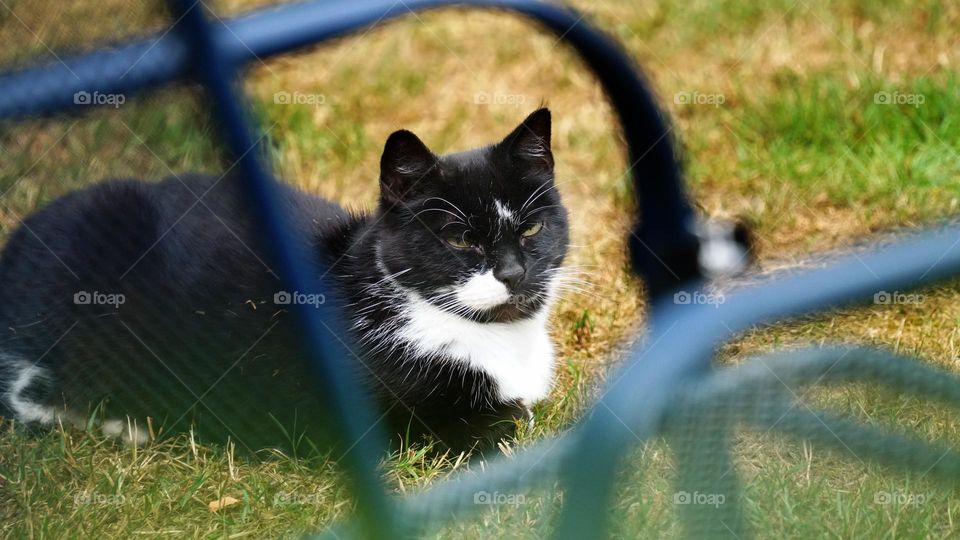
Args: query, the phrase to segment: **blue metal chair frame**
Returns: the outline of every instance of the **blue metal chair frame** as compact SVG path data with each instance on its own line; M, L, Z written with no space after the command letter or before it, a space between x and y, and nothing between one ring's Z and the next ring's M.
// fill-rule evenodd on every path
M462 506L450 501L468 491L557 478L566 492L557 538L603 537L612 484L626 452L642 440L658 434L680 387L723 377L710 367L714 348L737 333L763 323L867 301L879 290L901 290L929 284L960 274L960 228L952 227L926 231L874 252L836 261L827 268L806 271L738 291L721 306L675 306L671 301L674 290L699 290L702 280L696 269L698 241L693 231L695 217L684 189L667 121L625 52L567 7L531 0L336 0L283 6L212 24L197 1L175 0L170 4L178 23L170 33L0 76L0 119L16 120L74 109L73 94L82 91L132 95L174 82L197 80L205 86L227 150L245 180L244 191L259 220L279 275L289 290L323 292L329 285L308 272L304 247L290 232L277 203L276 185L254 148L250 119L237 83L246 64L344 35L419 10L449 6L492 8L519 14L540 23L574 48L599 80L616 111L628 145L630 166L638 204L638 218L629 242L634 269L645 282L651 299L650 337L629 354L583 422L562 438L539 442L514 460L491 463L485 473L453 479L398 503L389 498L375 470L384 438L365 433L375 418L346 375L348 352L326 332L343 333L336 306L294 306L317 378L317 387L337 416L339 438L359 442L344 460L357 503L357 533L370 538L393 537L412 528L425 517L447 517ZM887 358L876 365L909 360Z

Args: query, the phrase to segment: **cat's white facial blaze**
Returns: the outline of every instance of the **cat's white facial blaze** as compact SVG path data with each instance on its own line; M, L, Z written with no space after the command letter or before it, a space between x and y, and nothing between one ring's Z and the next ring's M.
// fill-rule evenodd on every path
M512 222L515 218L514 213L505 205L501 201L494 199L494 205L498 215L501 221L506 222Z
M492 270L475 273L462 284L456 288L455 296L460 304L474 310L486 310L502 305L509 301L510 294L505 284L495 277Z

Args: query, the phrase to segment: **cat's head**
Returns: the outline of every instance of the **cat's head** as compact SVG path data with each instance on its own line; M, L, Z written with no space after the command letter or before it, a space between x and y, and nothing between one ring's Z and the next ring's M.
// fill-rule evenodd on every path
M550 144L551 120L549 109L537 109L499 143L465 152L436 156L410 131L397 131L388 138L381 161L379 222L375 228L379 265L399 286L442 309L481 322L505 322L531 317L540 312L552 299L568 244L567 214L554 183L554 162Z

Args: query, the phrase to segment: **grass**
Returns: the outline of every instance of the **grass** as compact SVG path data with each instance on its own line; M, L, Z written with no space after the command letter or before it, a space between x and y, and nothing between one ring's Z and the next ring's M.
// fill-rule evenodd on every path
M954 34L960 11L952 2L786 0L761 3L742 1L605 1L580 3L592 21L612 32L647 71L678 129L692 193L706 215L748 217L756 225L760 272L807 265L815 252L856 245L878 236L952 218L960 200L960 88L955 71L960 53ZM448 10L404 19L319 49L254 65L245 81L272 160L284 180L355 207L370 207L375 202L379 150L388 133L403 126L419 134L437 151L460 149L497 139L543 100L554 110L558 174L573 220L571 264L582 266L593 292L563 299L551 323L561 358L554 394L536 410L537 425L512 444L515 448L557 433L577 420L617 361L615 353L644 319L641 289L627 271L623 250L631 202L621 146L601 91L570 52L531 25L495 14ZM230 448L197 446L185 437L134 450L74 430L28 436L6 423L0 434L0 535L14 537L131 536L135 535L284 537L322 528L350 514L349 498L332 462L273 454L258 463L235 456ZM748 518L758 536L872 538L957 536L960 493L933 478L886 469L819 446L742 430L735 439L736 469L744 483ZM61 194L104 177L158 178L180 170L221 171L202 102L194 89L172 89L133 99L115 110L0 126L0 236L7 236L24 216ZM828 342L868 343L889 348L955 372L960 371L960 292L951 284L926 291L921 305L876 306L831 313L752 331L722 348L720 362L733 365L753 353ZM12 46L0 51L0 65L20 65L50 48L60 51L163 27L160 10L102 1L49 6L15 2L0 7L0 37ZM610 512L620 537L653 537L679 535L673 502L671 451L661 440L636 449ZM875 388L853 385L808 394L811 403L948 443L957 443L958 422L949 410ZM429 527L427 537L542 537L554 524L556 493L532 493L523 505L497 507L451 525ZM473 463L408 447L384 459L382 473L396 493L411 493ZM324 96L319 106L276 104L275 91ZM923 504L876 504L880 492L923 495ZM723 97L718 106L677 103L678 93ZM233 1L215 5L222 17L241 12L257 3ZM876 103L878 93L924 99L919 105ZM206 505L226 495L240 502L213 514Z

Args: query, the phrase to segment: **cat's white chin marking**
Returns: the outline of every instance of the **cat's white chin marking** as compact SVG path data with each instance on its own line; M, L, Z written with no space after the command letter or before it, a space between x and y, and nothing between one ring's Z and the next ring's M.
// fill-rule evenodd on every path
M554 349L547 330L547 320L559 282L557 276L550 279L545 296L546 300L538 312L525 319L503 323L481 323L467 319L437 306L399 283L383 262L377 245L377 265L383 276L382 282L391 292L379 292L388 296L400 313L399 320L389 325L365 331L364 341L408 349L413 356L441 355L462 366L488 375L497 389L497 398L502 401L520 400L526 407L547 397L552 386L554 367ZM486 280L493 279L502 290L494 305L500 305L510 299L505 286L489 274L473 284L477 291L492 288ZM357 321L355 327L366 326Z
M466 368L477 370L488 375L496 385L499 399L503 401L519 400L528 406L546 397L551 389L554 366L554 351L547 329L549 301L533 317L505 323L480 323L455 315L428 302L413 291L405 290L407 301L403 311L404 321L397 332L397 339L409 345L419 354L441 354L461 364Z
M474 274L463 284L457 287L455 295L458 302L464 306L473 310L487 310L506 303L510 298L510 294L506 286L494 276L493 271L488 271Z

